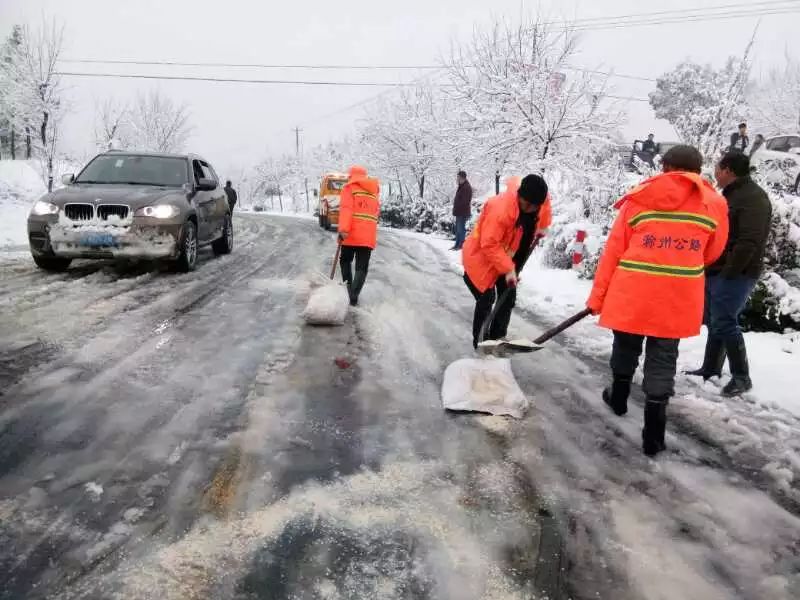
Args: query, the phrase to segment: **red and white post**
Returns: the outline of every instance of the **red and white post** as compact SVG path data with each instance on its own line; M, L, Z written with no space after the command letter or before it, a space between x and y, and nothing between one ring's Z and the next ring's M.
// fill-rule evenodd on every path
M583 260L585 252L585 240L588 233L584 230L578 230L576 233L576 238L572 245L572 268L578 268Z

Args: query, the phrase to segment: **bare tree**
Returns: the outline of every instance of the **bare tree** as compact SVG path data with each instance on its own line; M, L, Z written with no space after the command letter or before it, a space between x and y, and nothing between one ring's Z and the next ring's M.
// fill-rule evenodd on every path
M130 110L128 106L110 97L95 107L95 143L102 150L127 147L130 135Z
M702 65L688 61L681 62L675 69L657 78L656 90L648 96L657 117L669 121L675 128L682 142L693 145L700 150L707 162L713 162L726 143L725 134L736 123L747 115L748 109L745 102L745 93L751 66L750 56L754 37L747 46L741 58L729 57L724 68L718 70L708 65Z
M188 108L185 104L177 105L170 98L163 95L157 89L145 94L139 95L130 112L130 145L139 150L170 153L182 151L192 131Z
M0 143L8 149L11 159L16 159L17 141L17 114L19 110L17 103L17 92L19 84L17 71L23 37L22 26L16 25L12 29L12 33L0 49L0 128L5 132L0 139Z
M800 60L786 53L785 64L780 68L775 68L769 71L766 77L755 86L749 99L753 118L757 127L762 128L767 136L788 133L800 130Z
M590 71L577 72L569 67L577 48L577 36L567 28L561 28L532 17L513 25L498 19L488 30L476 30L469 43L454 47L446 66L452 85L447 88L459 107L463 128L478 151L493 158L499 169L506 164L522 165L534 160L543 168L553 159L560 161L559 155L570 146L591 140L608 143L612 132L623 122L623 113L608 96L609 76Z
M57 71L57 65L63 44L63 27L56 22L43 21L41 27L35 31L27 27L21 29L21 39L8 50L14 53L3 64L4 85L3 104L6 108L6 117L11 120L14 131L25 131L29 158L33 152L43 164L42 171L49 189L52 190L54 170L53 166L57 148L59 126L64 110L61 81Z

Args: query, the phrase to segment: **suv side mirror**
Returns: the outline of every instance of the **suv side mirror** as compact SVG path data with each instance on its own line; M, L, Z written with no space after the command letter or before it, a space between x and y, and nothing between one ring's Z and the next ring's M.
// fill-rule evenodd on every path
M212 191L218 188L218 184L215 180L206 178L199 178L196 188L199 191Z
M69 173L67 174L62 175L61 180L62 184L66 185L70 185L73 183L75 178L73 173Z

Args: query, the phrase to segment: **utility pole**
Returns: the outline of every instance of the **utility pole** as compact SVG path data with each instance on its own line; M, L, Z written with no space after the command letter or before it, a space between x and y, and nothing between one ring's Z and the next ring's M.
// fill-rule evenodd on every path
M294 130L296 138L296 154L299 158L300 152L300 132L302 131L299 127L295 127Z

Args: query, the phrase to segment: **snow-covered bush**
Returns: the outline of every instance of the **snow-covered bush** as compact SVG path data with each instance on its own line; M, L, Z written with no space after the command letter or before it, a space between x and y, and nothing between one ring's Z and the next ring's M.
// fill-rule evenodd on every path
M568 251L570 243L565 237L559 237L545 246L542 260L544 265L550 268L557 269L570 269L572 265L571 257Z
M772 225L765 256L765 272L760 281L743 316L745 325L750 328L760 330L780 331L788 327L800 330L800 198L794 195L770 191L770 198L773 206Z

